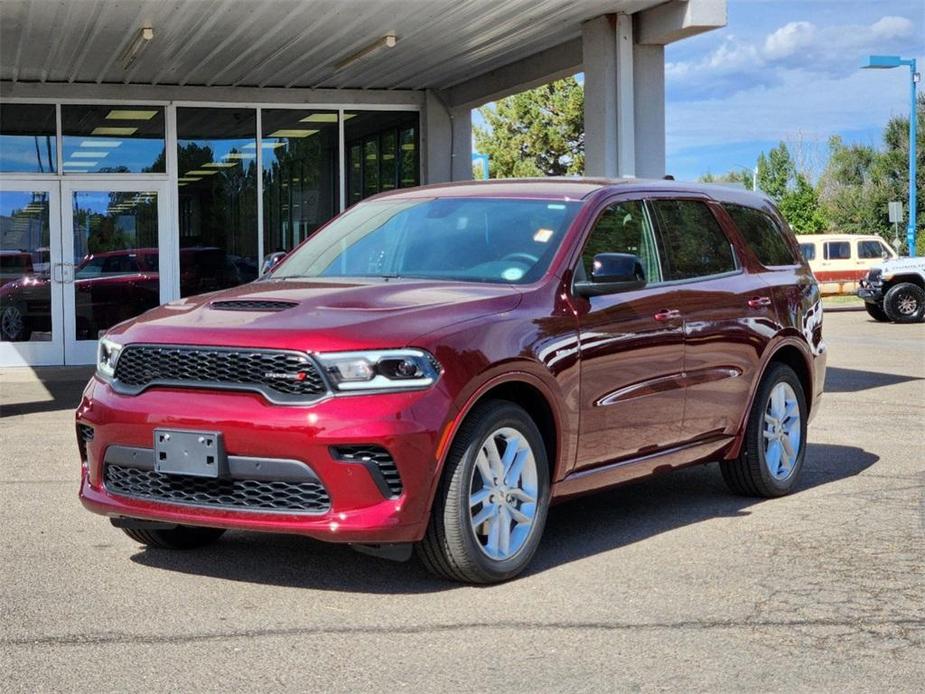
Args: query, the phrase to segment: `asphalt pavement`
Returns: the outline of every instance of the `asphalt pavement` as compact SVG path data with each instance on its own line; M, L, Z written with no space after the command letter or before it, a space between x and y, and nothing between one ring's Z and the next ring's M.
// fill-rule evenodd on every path
M399 691L506 692L567 691L921 691L925 671L925 325L878 324L855 311L827 313L824 328L829 347L827 391L809 434L806 468L797 493L783 499L760 501L727 494L716 465L684 470L553 508L540 551L526 575L502 586L466 587L434 579L415 561L399 564L360 555L348 549L296 537L230 532L208 549L182 553L145 549L81 507L76 497L78 466L72 412L88 374L85 369L3 370L0 377L0 688L4 692L75 691Z

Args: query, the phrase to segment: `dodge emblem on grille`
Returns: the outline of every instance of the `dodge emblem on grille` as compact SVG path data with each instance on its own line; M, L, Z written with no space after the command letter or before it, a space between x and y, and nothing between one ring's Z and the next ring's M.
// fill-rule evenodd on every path
M266 372L262 375L267 379L282 379L300 381L304 381L307 376L306 372L302 371L294 373L274 372Z

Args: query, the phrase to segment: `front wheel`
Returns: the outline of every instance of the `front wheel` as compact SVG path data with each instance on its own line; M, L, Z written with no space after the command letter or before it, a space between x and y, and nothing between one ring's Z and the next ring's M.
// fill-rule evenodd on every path
M543 439L535 423L521 407L507 401L490 401L479 406L468 416L457 434L449 453L434 503L427 533L417 547L418 556L431 572L448 579L473 583L495 583L514 577L526 567L537 549L545 523L549 502L549 470Z
M739 456L735 459L720 462L722 475L728 487L737 494L770 498L786 495L795 487L804 459L805 451L807 408L804 390L795 372L785 364L775 363L768 370L760 385L748 418L745 436Z
M890 318L883 309L881 305L865 302L865 308L870 317L879 322L890 322Z
M888 290L884 297L884 310L891 320L898 323L915 323L925 321L925 290L913 283L907 282L897 284Z
M166 529L155 529L121 528L125 534L139 543L152 547L168 549L193 549L213 543L225 533L225 529L187 526L177 526L176 528Z

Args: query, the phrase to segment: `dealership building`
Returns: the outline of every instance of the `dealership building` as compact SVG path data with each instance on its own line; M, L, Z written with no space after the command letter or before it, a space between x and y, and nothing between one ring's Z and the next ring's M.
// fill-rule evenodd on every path
M0 366L92 363L98 332L161 302L254 280L266 254L290 249L338 212L374 193L422 184L472 178L471 110L493 100L579 72L584 72L586 175L661 177L665 166L664 46L726 24L725 0L117 0L3 0L0 11Z

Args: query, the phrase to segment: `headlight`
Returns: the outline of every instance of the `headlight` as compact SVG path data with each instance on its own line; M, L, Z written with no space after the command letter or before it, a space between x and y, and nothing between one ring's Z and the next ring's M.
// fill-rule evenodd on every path
M441 367L434 357L423 350L411 349L375 350L374 351L325 353L316 355L333 384L335 389L341 391L395 390L422 388L427 387L434 383L440 375Z
M106 381L110 381L114 378L114 373L119 356L122 350L122 345L104 337L98 341L97 364L97 374Z

